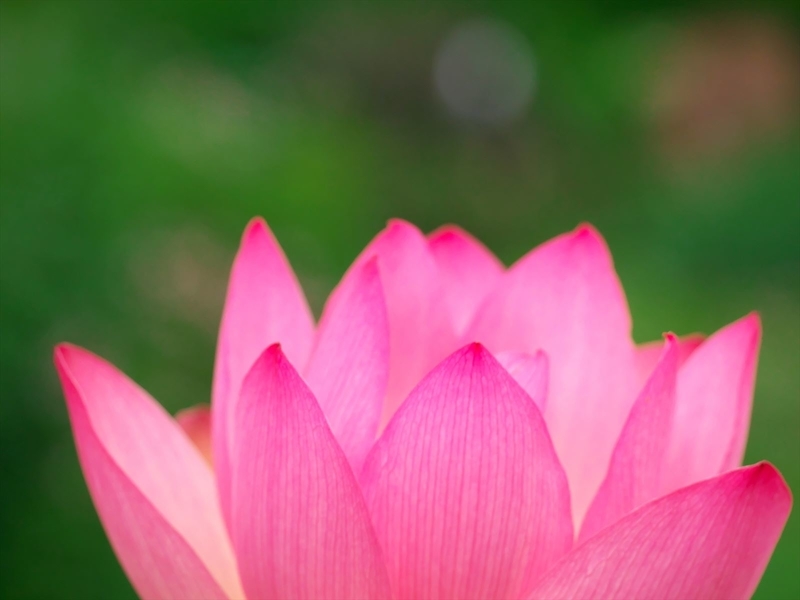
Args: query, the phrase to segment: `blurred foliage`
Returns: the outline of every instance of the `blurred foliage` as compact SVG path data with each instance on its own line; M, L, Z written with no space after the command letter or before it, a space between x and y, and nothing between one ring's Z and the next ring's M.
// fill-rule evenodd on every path
M606 235L628 295L638 342L656 338L665 331L710 333L755 308L763 316L764 336L747 462L767 459L778 465L796 494L800 488L800 172L798 5L793 2L506 2L125 2L5 1L0 5L0 425L3 467L0 596L10 598L130 598L134 595L110 549L85 489L50 357L54 342L79 342L113 361L173 411L208 399L215 335L229 266L245 222L256 213L266 216L300 276L315 312L353 257L390 216L407 218L426 230L454 221L481 237L507 264L546 238L590 220ZM523 113L510 123L475 123L456 118L437 96L432 81L433 58L452 28L475 18L504 23L527 43L536 77L532 100ZM800 517L795 510L756 596L763 599L800 598Z

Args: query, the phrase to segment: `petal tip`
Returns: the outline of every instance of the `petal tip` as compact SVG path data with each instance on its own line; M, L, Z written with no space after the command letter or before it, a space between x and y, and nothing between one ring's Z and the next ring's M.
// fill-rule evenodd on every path
M430 243L448 242L470 236L462 228L454 224L445 224L432 231L428 236Z
M497 361L483 344L475 341L468 344L455 354L452 356L459 355L464 360L473 365L477 365L483 363L488 360L493 361Z
M398 218L394 218L387 221L386 227L380 235L384 237L394 244L410 239L424 239L422 232L411 222Z
M582 222L573 230L573 239L577 241L589 242L603 240L602 236L596 228L591 224L587 222Z
M283 355L282 347L280 341L272 344L265 350L264 355L273 358L281 358Z
M607 244L604 238L598 230L592 225L588 223L580 223L571 233L566 236L568 243L567 248L577 249L582 253L601 256L606 255L610 257L610 252Z
M57 366L61 364L67 360L67 355L70 352L72 345L66 342L62 342L55 345L53 349L53 358L54 362Z
M248 240L254 237L262 235L268 231L268 225L262 216L254 216L247 224L244 230L243 240Z
M752 483L761 482L774 488L775 495L779 497L791 507L793 500L793 496L791 490L782 474L773 464L768 461L760 461L748 469L748 481Z
M743 324L750 328L760 337L762 329L762 320L759 311L752 311L741 319L742 324Z
M105 363L106 361L83 347L67 342L61 342L56 345L53 352L54 362L59 371L63 371L72 378L70 371L71 367L77 366L79 361L89 360L101 363Z

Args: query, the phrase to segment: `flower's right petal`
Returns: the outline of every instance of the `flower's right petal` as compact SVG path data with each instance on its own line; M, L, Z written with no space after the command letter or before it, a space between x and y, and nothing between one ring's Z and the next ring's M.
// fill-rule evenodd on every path
M363 497L346 458L330 430L314 396L281 351L279 344L267 349L256 362L244 381L236 415L237 439L234 451L232 540L238 557L243 586L249 599L268 599L327 598L341 600L353 598L391 598L386 570Z
M81 348L64 344L55 349L55 363L63 386L80 461L91 495L115 552L134 586L143 598L238 598L242 596L234 556L223 524L211 471L174 420L145 392L108 363Z
M544 412L546 406L548 387L548 374L549 364L546 354L540 350L532 355L520 352L502 352L495 355L496 359L528 394L536 404L540 411Z
M459 228L449 224L430 234L428 238L430 247L444 281L443 292L446 296L453 324L458 332L464 331L482 302L488 295L504 270L502 263L484 246L474 238Z
M344 283L351 287L337 294L339 301L329 303L324 312L318 329L317 341L304 378L316 397L332 431L349 460L354 471L358 472L367 453L375 441L386 392L389 369L389 327L386 306L376 260L372 259Z
M614 269L610 252L599 233L586 224L571 233L562 235L539 246L520 259L503 274L500 281L479 310L469 330L468 339L487 344L491 352L518 351L532 353L540 349L547 353L550 362L548 400L544 416L556 450L569 479L574 519L579 523L603 480L612 451L636 397L635 347L631 338L631 321L624 293Z
M792 501L790 492L778 471L767 463L761 462L682 489L648 504L597 534L568 555L540 581L529 598L539 600L601 599L605 600L641 598L665 600L706 599L733 600L750 598L758 584L790 513Z
M666 341L658 340L636 346L636 367L638 379L637 389L641 389L645 384L653 372L662 355ZM678 339L678 363L679 367L683 365L689 357L705 340L705 336L698 334L692 334Z
M181 411L175 415L175 419L188 437L201 454L208 464L213 466L212 453L211 422L211 413L209 405L198 405Z
M662 494L738 467L742 460L749 427L756 369L761 336L761 324L757 314L751 314L723 328L710 337L689 357L679 372L675 413L675 422L668 456L669 460Z
M662 488L662 476L666 460L666 455L672 430L679 351L677 339L671 334L667 334L662 356L641 392L633 407L613 453L607 475L589 509L580 530L579 541L583 541L642 505L658 497Z
M243 235L241 245L232 267L220 329L214 370L212 408L212 434L214 467L217 477L220 499L226 523L230 527L230 454L235 433L232 424L240 387L247 372L263 350L273 343L282 343L289 359L299 368L303 368L311 350L314 337L314 321L298 282L278 243L264 221L258 217L249 223Z
M398 411L367 458L360 479L384 554L396 599L486 599L518 597L572 546L573 534L566 477L558 461L539 410L524 391L481 345L471 344L447 358L418 385Z

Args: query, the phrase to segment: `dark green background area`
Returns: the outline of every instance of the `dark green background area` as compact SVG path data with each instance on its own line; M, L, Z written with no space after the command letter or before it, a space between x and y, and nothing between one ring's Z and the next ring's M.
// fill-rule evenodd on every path
M0 598L117 599L135 596L110 549L83 482L50 355L56 341L75 341L110 359L173 411L208 400L215 338L229 265L248 218L263 214L284 246L316 311L350 261L391 216L409 219L426 231L451 221L475 233L508 264L535 245L586 220L600 228L610 245L630 303L637 342L658 338L665 331L710 333L754 309L762 314L764 333L747 461L770 460L779 467L796 494L800 489L800 127L798 123L798 9L794 2L585 2L573 1L497 2L83 2L60 0L51 2L3 1L0 6L0 455L2 461ZM436 95L431 75L437 49L460 22L487 17L507 24L526 40L536 68L536 90L526 111L513 123L494 126L459 121ZM756 596L765 600L800 598L800 516L795 510ZM683 80L674 73L704 65L706 75Z

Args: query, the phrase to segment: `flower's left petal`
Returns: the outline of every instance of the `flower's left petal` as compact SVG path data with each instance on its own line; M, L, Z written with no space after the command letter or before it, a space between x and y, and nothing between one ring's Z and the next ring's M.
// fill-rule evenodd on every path
M176 420L185 433L201 454L209 465L213 465L212 458L211 417L210 407L207 405L198 405L181 411L174 416Z
M508 269L480 309L469 331L469 339L484 343L492 352L517 351L532 353L540 349L547 353L550 363L548 400L544 416L560 460L569 478L573 511L576 524L581 521L604 476L612 451L635 399L635 348L630 335L631 321L624 293L614 269L610 253L600 234L587 224L537 247Z
M637 389L641 389L650 377L662 356L665 344L664 340L658 340L642 344L637 346L636 351ZM700 334L692 334L678 339L678 363L679 367L683 365L689 357L704 341L705 337Z
M580 530L579 541L583 541L659 495L662 487L662 475L672 428L679 352L677 339L671 334L667 334L662 356L634 405L612 455L607 475L589 509Z
M281 248L266 223L260 218L255 218L247 226L231 271L217 345L212 394L213 460L225 523L230 526L230 455L235 434L232 423L241 384L247 372L263 350L273 343L282 343L290 360L300 369L304 366L312 347L314 336L314 321L301 288Z
M758 315L754 313L731 324L714 334L692 353L679 372L675 413L675 422L669 453L669 460L663 492L667 492L735 468L741 464L749 427L754 385L761 335L761 324Z
M750 598L759 582L790 513L792 501L790 492L778 471L768 463L759 463L679 490L644 506L606 529L576 548L545 576L529 597L533 600L601 599L606 600L652 599L667 600L705 599L733 600Z
M443 292L446 297L452 321L457 332L463 332L466 328L480 305L495 285L503 271L503 265L487 248L460 228L450 225L435 231L429 235L429 244L444 282Z
M108 363L81 348L64 344L56 347L55 360L66 398L80 460L91 494L113 547L137 591L145 598L229 597L242 597L234 556L222 521L211 470L174 420L144 391Z
M558 461L539 410L524 391L482 346L472 343L444 360L418 385L398 411L367 458L360 479L387 564L396 599L486 599L519 597L531 583L572 546L573 534L566 477Z
M281 351L279 344L264 351L245 379L236 414L237 440L234 450L232 539L238 559L243 586L249 599L270 599L327 598L341 600L352 598L391 598L391 593L380 550L361 491L344 454L333 436L313 395Z
M356 274L345 281L350 288L337 295L339 301L329 303L324 312L318 329L317 341L304 378L316 397L332 431L349 460L354 471L358 472L365 457L375 440L386 391L389 368L389 327L385 301L376 260L372 258Z
M535 402L540 411L544 412L546 406L548 386L548 376L549 362L544 352L539 351L532 355L520 352L502 352L495 355L496 359Z

